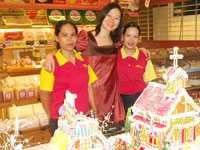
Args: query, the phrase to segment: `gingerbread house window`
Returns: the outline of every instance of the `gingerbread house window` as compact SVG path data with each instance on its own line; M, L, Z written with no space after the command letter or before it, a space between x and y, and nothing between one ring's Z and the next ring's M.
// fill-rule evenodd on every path
M136 125L134 132L134 136L141 137L141 129L142 129L141 125Z
M195 127L193 127L192 129L191 127L190 134L190 140L191 138L194 142L195 140Z
M177 80L177 85L179 88L183 88L184 86L184 81L182 77L179 77Z
M187 106L187 112L190 112L190 106Z

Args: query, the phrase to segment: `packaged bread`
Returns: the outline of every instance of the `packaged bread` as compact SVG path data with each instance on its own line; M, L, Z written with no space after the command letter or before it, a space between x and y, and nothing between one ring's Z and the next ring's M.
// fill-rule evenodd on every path
M5 61L5 69L10 70L20 69L20 64L18 60L16 60L12 59L14 60L9 60Z
M33 68L33 61L29 58L23 58L19 61L21 62L22 68Z
M36 75L32 76L31 80L31 84L33 87L35 91L35 97L39 97L39 93L40 83L39 79L40 81L39 76L40 75Z
M14 99L14 92L13 91L15 90L11 87L4 87L3 89L2 87L3 96L3 100L6 101L13 101Z
M43 31L36 31L36 40L41 41L43 40L47 40L46 35L47 34Z
M34 39L34 32L32 31L25 31L23 32L24 38L26 41L34 41L35 37Z
M1 88L0 90L0 101L4 100L3 99L3 95L2 97L3 93Z
M39 97L40 95L39 96L40 84L36 82L34 83L32 83L32 85L35 91L35 97Z
M26 87L26 98L34 98L35 96L35 89L34 88L31 84L27 85L29 84L25 85Z
M26 87L22 85L19 85L15 86L15 91L14 89L15 93L15 97L18 101L20 99L25 99L26 97Z

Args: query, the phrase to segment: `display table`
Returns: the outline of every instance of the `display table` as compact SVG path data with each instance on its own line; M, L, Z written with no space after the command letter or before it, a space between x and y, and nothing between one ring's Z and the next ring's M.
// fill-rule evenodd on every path
M32 147L23 149L24 150L44 150L47 145L48 144L43 144L41 145Z

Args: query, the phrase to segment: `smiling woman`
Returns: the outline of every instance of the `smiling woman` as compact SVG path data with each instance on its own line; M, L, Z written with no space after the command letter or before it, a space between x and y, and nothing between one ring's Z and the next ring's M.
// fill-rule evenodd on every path
M119 122L125 120L125 113L123 105L118 91L117 78L117 59L118 47L117 43L121 37L123 18L123 14L122 10L118 4L114 3L110 3L103 8L100 14L97 25L95 30L89 32L83 31L79 33L77 44L77 49L87 56L89 63L98 77L98 80L93 84L95 97L96 99L96 103L97 109L99 113L99 119L104 120L106 115L110 112L112 115L110 121Z
M148 61L147 62L146 57L143 52L138 49L137 45L139 40L140 34L140 28L136 23L132 22L130 22L124 26L123 35L123 47L119 50L118 59L118 79L119 77L118 83L120 95L122 99L125 109L126 113L128 110L128 108L132 106L145 88L147 83L152 80L156 79L156 75L152 64L150 60Z
M55 69L53 73L49 73L43 68L42 68L40 80L40 95L43 106L46 112L50 118L50 128L52 135L57 128L57 124L59 115L58 116L58 111L60 107L64 102L65 95L66 89L72 93L77 94L77 98L75 102L75 105L78 112L83 112L85 115L91 108L96 112L95 100L94 98L93 89L91 85L97 78L95 74L91 68L86 57L80 54L78 54L74 48L76 44L77 40L77 30L76 26L72 23L67 21L60 21L56 26L55 31L55 35L57 43L58 50L54 57Z

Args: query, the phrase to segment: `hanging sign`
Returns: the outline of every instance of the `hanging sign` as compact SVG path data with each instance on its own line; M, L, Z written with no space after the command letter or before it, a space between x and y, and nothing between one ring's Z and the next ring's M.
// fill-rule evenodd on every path
M96 24L97 20L97 14L95 10L84 10L83 13L84 18L84 22L90 24Z
M80 10L68 10L66 11L67 17L68 20L73 22L74 23L83 23L82 11Z
M47 11L47 15L49 22L49 23L54 24L58 24L56 23L62 20L65 20L67 18L65 18L63 10L59 10L55 9L51 10L53 9L48 9Z

